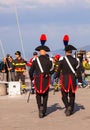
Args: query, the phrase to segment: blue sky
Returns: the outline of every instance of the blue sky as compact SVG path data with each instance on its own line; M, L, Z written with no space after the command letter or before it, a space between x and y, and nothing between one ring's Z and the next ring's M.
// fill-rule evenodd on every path
M65 34L68 34L70 39L69 43L74 45L75 47L79 48L90 44L90 0L40 0L0 0L0 40L2 41L4 52L5 54L9 53L13 55L14 55L15 51L19 50L23 53L24 51L25 57L29 57L29 55L31 56L35 48L39 45L40 45L40 41L39 39L41 34L44 33L47 35L47 40L46 45L50 47L51 51L53 51L57 49L63 49L64 47L62 39ZM18 16L19 24L21 35L23 46L23 51L21 50L22 46L20 38L18 26L17 27L16 15ZM0 49L0 57L2 57L2 52ZM15 9L16 6L16 11Z

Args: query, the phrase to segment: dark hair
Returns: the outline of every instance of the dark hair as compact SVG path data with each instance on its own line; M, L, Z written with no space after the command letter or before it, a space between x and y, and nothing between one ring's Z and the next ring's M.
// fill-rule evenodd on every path
M37 52L33 52L33 55L38 55L38 53Z

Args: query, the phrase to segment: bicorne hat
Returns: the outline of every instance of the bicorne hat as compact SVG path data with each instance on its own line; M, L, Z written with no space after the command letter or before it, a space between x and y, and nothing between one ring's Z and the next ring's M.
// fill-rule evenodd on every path
M64 50L67 51L77 50L75 47L69 44L70 45L66 45Z

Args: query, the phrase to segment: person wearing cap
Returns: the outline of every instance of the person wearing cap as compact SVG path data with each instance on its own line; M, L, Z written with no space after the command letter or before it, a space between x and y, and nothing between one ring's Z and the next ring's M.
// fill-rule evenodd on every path
M59 60L61 56L58 54L57 53L54 57L54 77L53 75L54 81L54 91L58 91L60 86L59 83L59 79L57 73L58 75L58 72Z
M22 83L21 88L23 93L27 92L26 91L25 77L26 73L26 63L27 63L21 56L21 52L20 51L16 51L15 53L16 57L16 59L12 61L14 62L12 63L14 67L15 71L15 80L18 81L20 80L18 79L20 79Z
M44 45L44 44L46 40L46 35L44 34L42 34L40 39L41 43L41 46L36 47L35 50L38 51L39 51L40 55L34 60L31 67L29 71L30 79L33 80L33 78L35 83L34 85L36 92L36 99L38 107L39 113L39 117L42 118L46 115L47 107L48 96L50 84L50 70L52 67L52 63L49 58L48 58L46 54L50 51L49 47ZM33 73L35 72L35 77L33 77Z
M65 58L66 56L68 60L75 71L76 71L78 66L78 62L72 55L72 51L77 49L73 46L71 45L66 45L65 48L65 57L61 57L60 59L59 66L59 72L62 71L62 74L60 75L61 91L62 96L62 100L65 106L65 112L66 116L71 116L69 115L73 114L75 102L75 92L77 88L76 77L74 73L73 74L72 70L67 62L66 58Z
M36 51L34 53L33 51L33 56L34 57L30 58L29 62L27 62L27 66L30 67L32 66L32 62L37 58L38 54Z
M29 59L31 60L27 63L28 68L29 67L31 67L34 60L38 57L38 53L36 51L34 52L33 53L33 57ZM34 94L34 82L32 82L31 85L31 94Z

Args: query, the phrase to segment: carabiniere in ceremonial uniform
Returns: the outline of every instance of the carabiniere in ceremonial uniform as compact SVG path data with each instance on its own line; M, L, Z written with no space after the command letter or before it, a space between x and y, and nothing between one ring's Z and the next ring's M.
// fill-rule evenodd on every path
M36 99L38 107L39 113L39 117L41 118L45 116L47 108L48 95L49 91L50 83L50 70L52 67L52 63L48 57L47 58L46 52L49 52L50 50L47 46L41 45L42 46L38 46L35 50L40 52L40 56L37 57L36 60L34 60L31 67L29 72L30 76L30 79L33 80L33 73L35 73L34 75L34 79L35 83L34 85L36 92ZM41 36L41 39L40 39L43 44L46 40L46 37L43 33Z
M76 48L74 46L70 45L66 45L65 48L65 55L66 55L65 57L61 57L60 60L59 67L59 71L58 69L59 73L61 70L62 72L60 76L61 87L62 99L62 100L64 104L66 109L65 112L66 116L70 116L73 112L74 111L75 99L75 92L77 89L76 77L75 73L73 73L68 63L67 64L67 60L65 58L66 56L74 70L76 71L78 66L78 62L72 55L72 50L76 50Z

